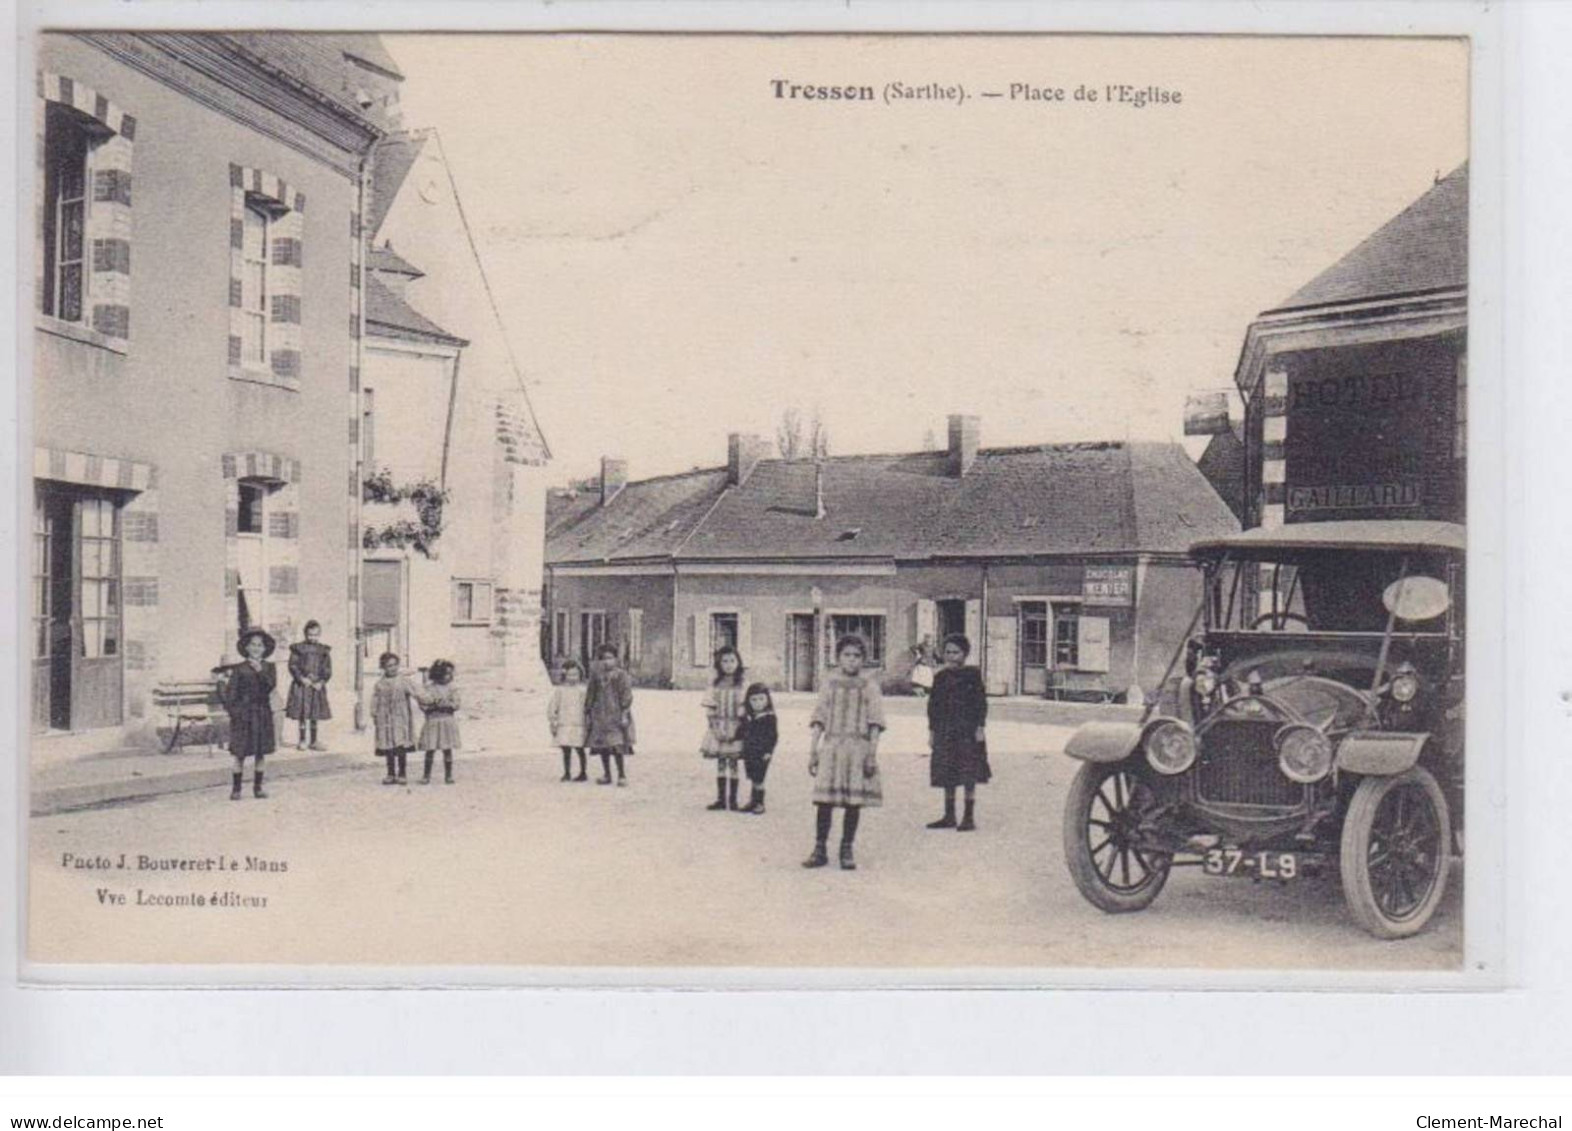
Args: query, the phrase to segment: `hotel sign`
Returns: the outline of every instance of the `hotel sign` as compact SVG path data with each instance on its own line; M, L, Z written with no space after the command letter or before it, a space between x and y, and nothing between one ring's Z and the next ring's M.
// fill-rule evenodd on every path
M1121 566L1087 565L1084 570L1082 599L1085 606L1103 606L1126 607L1133 605L1134 577L1134 566Z
M1397 508L1407 509L1417 506L1420 500L1419 484L1411 482L1317 486L1291 486L1286 493L1287 511L1296 512L1362 510Z

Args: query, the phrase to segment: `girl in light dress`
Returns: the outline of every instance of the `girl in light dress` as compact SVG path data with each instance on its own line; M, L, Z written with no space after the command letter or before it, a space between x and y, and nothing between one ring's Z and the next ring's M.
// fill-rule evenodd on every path
M425 715L419 743L424 753L422 784L430 784L436 751L442 751L445 784L454 784L453 761L454 751L460 748L461 743L456 714L461 704L459 691L453 683L455 665L448 660L436 660L429 670L430 682L415 695Z
M582 667L576 659L568 659L562 664L561 681L554 689L548 705L548 720L552 734L552 741L561 748L563 769L560 781L587 782L586 750L587 734L585 716L587 688L584 684ZM575 779L572 774L572 758L575 751L578 757L578 774Z
M877 759L877 747L886 725L878 683L861 672L868 650L860 636L848 635L837 639L835 651L837 667L826 679L810 724L812 734L809 770L816 780L813 796L816 812L815 847L802 866L815 869L828 864L827 846L836 807L844 811L839 861L842 870L856 869L853 847L862 809L882 805L882 788Z
M713 662L715 675L710 690L703 703L708 726L700 748L703 758L716 760L716 800L706 808L712 812L738 809L739 761L743 751L739 731L745 705L743 685L744 666L736 647L724 645L714 653Z

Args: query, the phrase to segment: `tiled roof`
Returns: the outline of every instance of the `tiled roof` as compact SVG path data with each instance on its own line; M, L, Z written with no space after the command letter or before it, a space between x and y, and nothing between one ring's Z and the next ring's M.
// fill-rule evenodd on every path
M371 182L366 220L367 230L374 239L405 180L428 140L430 131L416 130L390 134L378 141L373 149Z
M389 337L408 337L460 346L468 344L465 340L452 335L416 310L391 290L372 273L365 276L365 314L369 334Z
M424 277L424 273L390 247L374 247L369 249L367 256L367 265L371 270L403 275L413 278Z
M817 516L818 472L811 460L764 460L738 489L724 490L725 471L714 472L703 496L713 506L693 507L695 530L670 546L641 545L640 553L715 560L868 558L914 560L941 557L1019 557L1117 552L1183 552L1194 539L1236 532L1238 522L1178 444L1107 443L982 450L964 477L949 476L945 452L829 458L822 465L823 518ZM564 508L548 531L548 561L584 560L595 555L567 553L563 533L597 526L596 497L592 494L570 518ZM605 510L607 519L629 494L669 480L630 484Z
M1468 168L1466 162L1331 266L1292 295L1278 309L1284 310L1467 286Z
M604 506L600 506L598 489L579 492L569 499L556 492L548 501L546 559L548 563L591 562L668 557L674 554L720 496L727 482L725 468L703 470L629 483Z
M345 56L362 59L398 77L397 68L376 36L363 34L316 34L270 31L226 33L226 38L269 67L325 96L340 109L364 121L375 124L375 120L356 102L355 92L358 87L353 66Z

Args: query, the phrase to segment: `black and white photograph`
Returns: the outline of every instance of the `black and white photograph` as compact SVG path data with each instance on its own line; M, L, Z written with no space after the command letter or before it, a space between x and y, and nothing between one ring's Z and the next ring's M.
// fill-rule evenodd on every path
M842 979L1043 983L1091 971L1112 986L1141 971L1459 977L1485 968L1468 913L1489 873L1465 885L1469 386L1470 49L1460 37L305 32L82 29L41 34L21 130L32 142L29 575L22 576L28 968L56 983L117 969L488 969L540 981L829 971Z

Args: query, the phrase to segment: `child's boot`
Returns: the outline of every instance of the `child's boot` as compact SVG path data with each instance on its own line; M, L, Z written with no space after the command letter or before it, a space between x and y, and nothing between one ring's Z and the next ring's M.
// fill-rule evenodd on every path
M230 800L237 801L242 798L242 791L244 775L243 772L234 772L232 775L232 790L230 796Z
M426 751L424 755L423 775L421 780L422 784L430 784L434 761L435 751Z
M727 809L727 780L724 775L718 775L716 780L717 786L717 796L715 801L706 807L708 811L723 811Z
M806 868L818 868L826 866L828 862L826 841L819 840L808 858L803 861L802 866Z
M964 807L964 811L962 819L957 827L958 831L974 831L976 827L974 820L974 801L971 799L966 799Z
M454 784L453 765L453 755L451 751L443 751L444 778L445 783L450 785Z
M587 770L586 752L582 748L578 751L579 767L579 771L574 782L584 782L588 781Z
M264 773L260 768L253 772L253 796L258 799L265 799L269 796L263 787Z
M563 759L563 770L560 782L568 782L572 780L572 754L570 749L564 748L562 753Z
M738 798L739 786L740 784L737 778L733 777L728 779L727 796L728 808L733 811L737 811L739 807Z
M400 750L397 755L397 769L396 784L405 784L407 780L407 767L408 751Z
M327 746L319 741L318 730L318 721L313 719L310 723L309 738L309 749L313 751L327 751Z
M951 829L956 828L955 798L953 789L945 789L945 803L943 817L927 824L926 829Z
M856 870L852 843L848 841L841 841L839 853L839 865L842 870Z
M765 791L763 787L757 787L755 796L750 804L749 811L756 815L763 815L765 812Z

